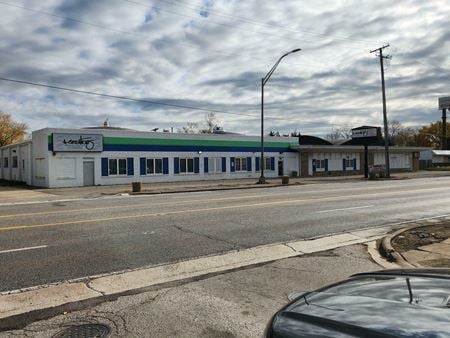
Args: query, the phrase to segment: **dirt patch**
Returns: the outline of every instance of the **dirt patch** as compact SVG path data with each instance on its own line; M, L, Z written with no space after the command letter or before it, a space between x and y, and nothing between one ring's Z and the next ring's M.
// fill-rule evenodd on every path
M404 232L392 239L391 243L394 249L399 252L403 252L411 250L414 250L419 247L442 242L450 237L450 222L445 222L445 223L415 228Z

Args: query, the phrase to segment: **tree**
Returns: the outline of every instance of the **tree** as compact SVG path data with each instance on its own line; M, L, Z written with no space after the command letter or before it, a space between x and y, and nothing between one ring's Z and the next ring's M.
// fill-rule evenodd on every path
M423 147L424 146L432 147L438 150L441 146L442 130L442 121L438 121L429 124L418 129L418 133L424 141ZM450 136L450 123L447 123L447 136Z
M203 121L191 122L187 122L186 125L179 129L178 128L178 132L184 133L195 134L209 134L213 133L216 128L218 128L219 122L214 112L211 112L206 115Z
M26 134L27 124L19 122L13 120L11 114L9 114L4 112L0 112L0 147L3 146L14 143L14 142L18 142L23 140Z
M352 127L348 124L345 124L341 126L336 128L333 125L331 132L325 136L325 140L326 139L330 141L345 140L350 139L352 134L351 131Z

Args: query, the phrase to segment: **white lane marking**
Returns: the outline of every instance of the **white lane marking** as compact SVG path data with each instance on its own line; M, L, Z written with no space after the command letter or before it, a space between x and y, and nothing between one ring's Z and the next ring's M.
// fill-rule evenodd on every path
M354 207L344 208L336 209L324 210L316 212L317 213L327 213L337 211L342 211L351 210L367 208L373 207L373 205L369 205L365 206Z
M0 254L7 253L23 251L38 249L45 248L48 246L46 245L43 245L39 246L29 247L14 249L0 251Z

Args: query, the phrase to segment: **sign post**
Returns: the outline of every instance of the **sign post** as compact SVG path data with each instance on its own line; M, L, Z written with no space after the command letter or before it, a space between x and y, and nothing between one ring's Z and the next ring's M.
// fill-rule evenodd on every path
M448 97L443 97L439 98L439 109L442 110L442 132L441 149L443 150L447 150L447 109L450 109L450 96Z
M352 129L352 139L358 139L363 143L364 147L364 158L365 162L364 167L364 177L367 178L369 177L368 151L369 140L370 141L379 138L381 134L381 132L380 128L376 127L359 127L361 128L356 128Z

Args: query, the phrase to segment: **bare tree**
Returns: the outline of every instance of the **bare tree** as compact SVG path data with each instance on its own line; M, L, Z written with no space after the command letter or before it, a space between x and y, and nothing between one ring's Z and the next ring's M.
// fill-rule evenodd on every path
M11 114L6 113L4 112L0 112L0 147L6 145L23 140L26 134L27 124L19 122L13 120Z
M333 141L350 139L352 134L351 131L352 127L348 124L345 124L341 126L336 128L333 125L331 132L324 137L329 141Z
M213 133L214 129L218 127L219 123L215 113L211 112L206 115L203 121L191 122L187 122L186 125L179 129L178 128L178 132L184 133L195 134L209 134Z

